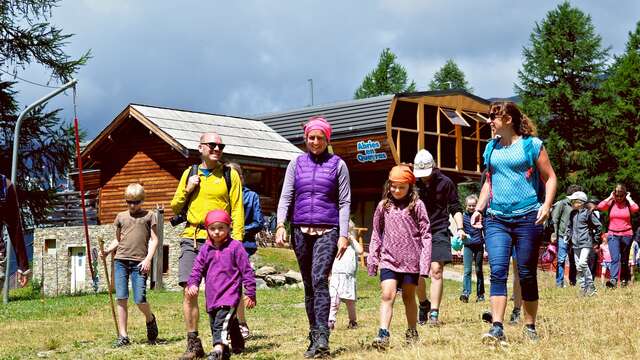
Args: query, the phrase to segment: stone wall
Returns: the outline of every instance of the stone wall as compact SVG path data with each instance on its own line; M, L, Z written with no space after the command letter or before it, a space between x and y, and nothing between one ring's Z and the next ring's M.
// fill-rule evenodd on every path
M44 291L47 296L54 296L71 293L72 270L71 265L71 249L75 247L87 248L83 226L72 226L70 227L38 228L34 233L34 250L33 261L34 281L39 283L44 278ZM169 246L168 259L169 270L163 275L163 287L168 290L179 290L178 279L179 236L184 226L173 227L165 222L164 229L164 239L163 244ZM90 225L89 229L91 248L93 253L98 253L98 237L102 236L105 242L105 248L115 237L115 229L113 225ZM89 267L85 263L85 279L84 286L77 292L93 292L93 284ZM97 262L99 291L106 291L106 284L102 262L98 256ZM55 251L45 250L45 240L55 240L56 246ZM106 261L110 268L109 273L111 281L111 256ZM88 260L85 250L85 262ZM152 280L150 275L148 281Z

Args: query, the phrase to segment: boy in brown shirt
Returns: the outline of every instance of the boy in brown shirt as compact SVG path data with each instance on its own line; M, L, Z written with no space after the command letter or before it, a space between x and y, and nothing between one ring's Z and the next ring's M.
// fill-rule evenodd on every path
M155 316L152 312L146 298L146 283L152 260L158 244L157 231L157 221L155 213L141 208L145 197L144 188L139 184L130 184L125 191L125 197L128 207L128 211L118 213L114 222L116 229L116 237L101 256L106 256L110 253L115 252L114 261L114 280L116 292L118 318L119 336L115 344L116 348L130 344L127 331L127 320L128 316L127 303L129 295L128 283L130 276L134 300L141 312L146 316L147 336L149 343L154 343L159 335Z

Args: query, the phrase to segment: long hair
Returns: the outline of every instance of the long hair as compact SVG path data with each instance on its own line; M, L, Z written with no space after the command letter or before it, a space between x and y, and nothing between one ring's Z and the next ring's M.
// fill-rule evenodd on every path
M537 132L534 124L525 114L521 112L517 105L513 102L509 101L495 101L490 104L489 113L503 116L508 115L511 119L513 128L516 134L523 136L535 136Z
M415 184L409 184L409 189L407 194L404 199L396 200L393 196L390 189L391 181L387 180L385 183L383 188L382 205L384 211L388 212L392 205L396 205L397 206L403 202L408 201L407 208L414 220L416 220L415 213L414 209L419 196L417 188Z

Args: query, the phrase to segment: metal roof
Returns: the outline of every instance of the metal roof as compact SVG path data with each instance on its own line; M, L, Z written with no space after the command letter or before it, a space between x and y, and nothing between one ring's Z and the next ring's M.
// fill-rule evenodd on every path
M208 131L215 131L221 136L226 146L224 152L229 155L233 155L290 161L303 152L263 122L249 119L212 114L134 104L130 104L132 108L139 112L161 130L176 141L186 149L197 150L201 134Z
M304 139L302 125L307 122L309 118L315 115L322 115L331 123L333 130L331 139L337 139L351 137L355 134L362 135L385 132L386 122L390 105L394 95L384 95L376 97L315 106L275 113L257 115L253 118L262 121L287 139L294 143L302 143Z

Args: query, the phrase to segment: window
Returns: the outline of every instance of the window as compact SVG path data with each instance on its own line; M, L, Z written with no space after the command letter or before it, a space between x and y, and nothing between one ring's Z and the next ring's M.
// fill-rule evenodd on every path
M48 255L55 255L56 253L56 239L45 239L45 253Z
M247 167L249 166L243 166L243 170L244 184L245 186L259 194L266 194L268 188L266 182L266 173L264 169L252 168Z

